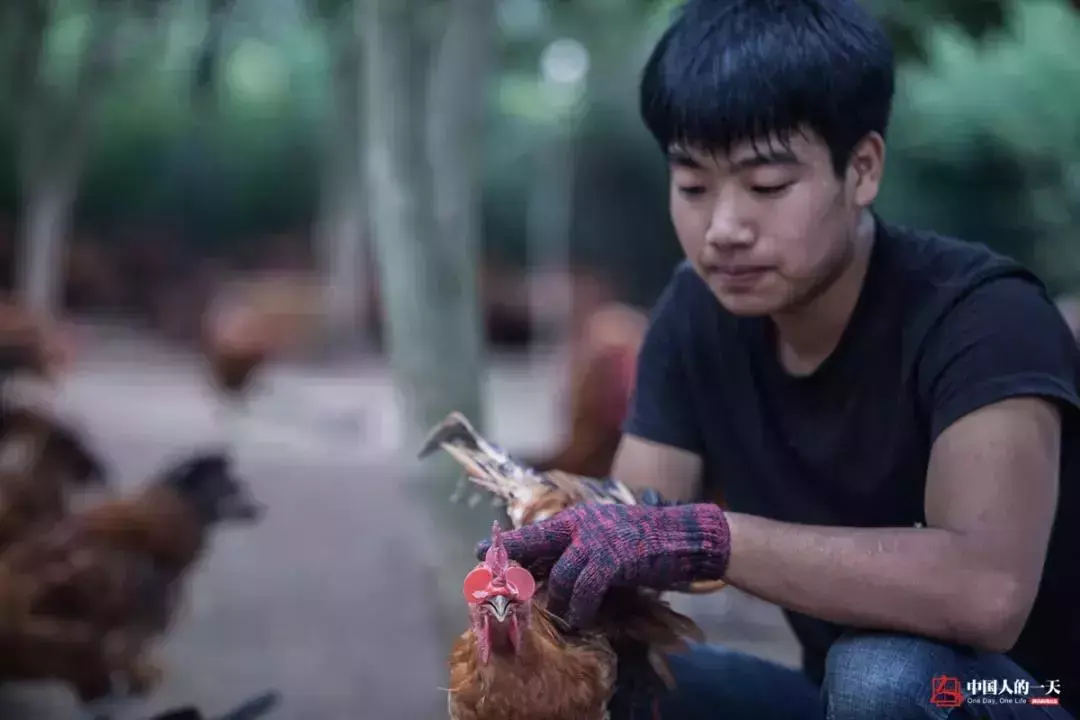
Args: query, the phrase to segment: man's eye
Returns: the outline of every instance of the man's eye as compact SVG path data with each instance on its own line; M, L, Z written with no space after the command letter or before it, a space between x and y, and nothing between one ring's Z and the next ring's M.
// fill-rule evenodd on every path
M701 195L705 192L705 187L697 185L693 185L691 186L679 186L678 190L680 194L686 197L697 197Z
M780 194L786 190L794 184L793 181L776 185L754 185L750 188L754 193L766 196L775 196Z

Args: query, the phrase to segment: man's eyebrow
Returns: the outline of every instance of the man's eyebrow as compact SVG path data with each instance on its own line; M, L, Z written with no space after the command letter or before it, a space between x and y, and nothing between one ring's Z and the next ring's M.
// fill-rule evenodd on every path
M703 165L698 161L688 152L679 148L670 148L667 153L668 162L673 165L691 169L703 169Z
M731 168L736 172L760 167L781 165L782 166L796 166L804 164L793 152L785 149L779 149L758 153L733 162ZM670 164L681 167L698 170L703 169L703 164L687 151L679 148L670 148L667 153L667 157Z
M758 153L748 157L739 160L732 163L732 167L735 171L739 171L761 167L778 165L787 166L796 166L804 164L793 152L786 150L776 150L764 153Z

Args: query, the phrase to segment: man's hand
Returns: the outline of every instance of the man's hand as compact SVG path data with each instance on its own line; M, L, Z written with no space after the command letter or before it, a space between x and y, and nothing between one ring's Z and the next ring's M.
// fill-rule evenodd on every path
M639 586L665 590L693 581L722 579L727 565L730 543L728 525L723 511L712 503L656 507L588 504L573 506L546 520L501 535L509 556L540 576L550 568L547 582L548 610L565 618L571 626L581 628L590 624L609 587ZM485 541L478 546L477 557L483 557L491 541Z

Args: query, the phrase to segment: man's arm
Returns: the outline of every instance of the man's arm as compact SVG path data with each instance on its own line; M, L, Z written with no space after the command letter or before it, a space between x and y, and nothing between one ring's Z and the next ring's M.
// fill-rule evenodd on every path
M696 501L701 495L701 475L702 461L699 455L673 446L665 445L624 433L615 459L612 475L636 491L653 489L669 500L688 502Z
M974 411L941 434L932 451L926 497L927 528L859 529L798 526L730 512L732 552L726 579L733 585L782 606L840 624L917 633L999 652L1009 650L1022 630L1038 588L1057 496L1060 421L1057 409L1045 400L1017 397Z
M918 367L919 393L929 413L932 442L925 493L926 528L861 529L799 526L734 513L729 516L732 552L726 578L731 584L790 609L839 624L920 634L994 651L1010 649L1023 628L1039 585L1057 500L1063 411L1076 413L1077 352L1057 311L1034 285L1012 277L991 283L972 293L948 314L931 336Z
M702 440L698 417L695 413L693 387L685 362L694 328L689 321L702 288L693 286L700 282L689 267L678 268L653 310L638 359L634 388L622 438L613 464L612 475L638 492L652 488L669 500L696 501L701 496Z

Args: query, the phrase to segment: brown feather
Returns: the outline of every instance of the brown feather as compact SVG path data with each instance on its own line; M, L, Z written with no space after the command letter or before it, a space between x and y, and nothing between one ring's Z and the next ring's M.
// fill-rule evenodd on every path
M512 657L493 655L489 665L480 664L476 638L470 629L455 644L449 657L450 687L449 709L453 720L602 720L615 687L615 656L607 642L598 636L570 639L556 628L557 620L542 610L542 598L537 596L532 609L532 617L520 652Z
M85 702L95 699L110 691L110 674L121 671L137 691L157 679L158 671L146 658L148 641L167 630L176 606L181 576L197 561L203 549L205 536L194 511L169 487L155 484L128 498L115 500L68 518L50 530L38 532L13 544L0 558L0 586L3 590L0 635L0 679L57 679L68 682Z

